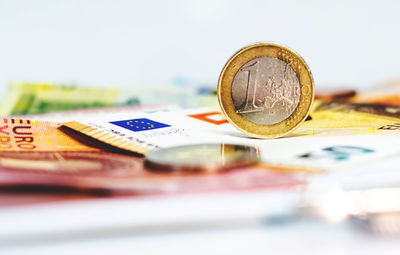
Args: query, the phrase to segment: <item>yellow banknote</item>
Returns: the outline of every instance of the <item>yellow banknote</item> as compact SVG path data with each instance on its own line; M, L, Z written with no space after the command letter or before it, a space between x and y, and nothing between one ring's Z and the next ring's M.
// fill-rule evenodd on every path
M332 102L326 103L317 100L314 105L309 117L296 131L287 136L312 135L332 135L363 134L396 134L400 128L400 114L396 113L400 109L393 109L396 107L385 107L378 105L373 105L337 102Z

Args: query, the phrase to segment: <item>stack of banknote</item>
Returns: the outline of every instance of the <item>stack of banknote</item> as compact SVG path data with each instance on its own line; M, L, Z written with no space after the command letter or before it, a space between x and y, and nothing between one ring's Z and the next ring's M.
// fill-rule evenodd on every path
M393 187L400 185L400 178L397 168L400 152L396 145L400 140L400 83L374 87L367 91L345 90L318 91L310 115L304 123L292 133L277 139L252 139L237 130L225 119L218 106L216 95L212 90L193 88L183 93L181 89L172 89L163 95L169 99L160 98L153 93L156 88L138 90L122 96L133 100L121 101L120 91L115 89L57 85L53 84L19 84L10 85L1 105L0 144L0 205L27 203L44 200L43 194L51 195L53 199L74 199L84 196L132 196L154 194L160 195L213 192L245 192L253 190L288 190L303 192L313 187L326 188L333 185L345 190ZM205 161L205 166L194 171L192 168L174 168L174 159L171 153L170 168L152 169L146 162L146 156L149 152L180 146L215 144L233 144L255 147L258 160L254 163L228 168L210 168ZM169 87L162 87L166 92Z

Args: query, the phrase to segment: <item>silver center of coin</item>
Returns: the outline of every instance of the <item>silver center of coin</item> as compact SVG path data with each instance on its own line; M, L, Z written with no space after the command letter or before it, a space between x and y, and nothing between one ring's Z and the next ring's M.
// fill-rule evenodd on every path
M231 94L237 112L249 120L257 124L269 125L281 122L290 116L299 104L300 96L300 84L295 72L289 64L281 60L271 57L259 57L248 62L242 66L236 74L233 80Z

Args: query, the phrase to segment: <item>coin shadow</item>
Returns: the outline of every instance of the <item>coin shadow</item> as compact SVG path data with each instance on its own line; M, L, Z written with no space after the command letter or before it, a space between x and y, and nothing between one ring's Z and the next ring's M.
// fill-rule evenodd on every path
M143 158L143 155L134 152L121 149L110 145L86 135L78 132L65 126L62 126L58 129L62 132L67 135L72 139L87 146L97 148L107 152L124 154L127 155L139 157Z

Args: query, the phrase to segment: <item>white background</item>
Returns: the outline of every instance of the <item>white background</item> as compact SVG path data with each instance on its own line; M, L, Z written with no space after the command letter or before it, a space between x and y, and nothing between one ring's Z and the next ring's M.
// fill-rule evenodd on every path
M317 87L332 86L367 86L400 75L398 60L400 55L400 1L296 1L292 0L276 1L221 1L209 0L199 1L175 0L171 1L83 0L56 1L52 0L0 0L0 86L2 90L11 81L41 81L84 84L94 86L139 86L145 83L165 84L177 81L215 85L220 71L228 58L238 49L248 44L259 41L275 41L292 47L304 57L313 72Z
M62 83L75 83L93 86L140 86L147 83L166 84L183 80L190 83L216 85L219 73L226 61L236 50L248 44L259 41L275 41L290 46L303 56L313 72L317 88L328 86L347 86L364 87L400 75L399 59L400 55L400 1L278 1L224 1L206 0L200 1L176 0L172 1L84 0L57 1L53 0L0 0L0 96L10 81L44 81ZM301 227L295 224L280 228L261 228L210 232L174 233L156 236L151 235L120 237L108 239L74 240L74 242L41 243L12 248L4 254L53 254L61 252L65 254L122 254L145 254L191 253L200 254L264 254L268 253L285 254L281 249L292 249L286 254L294 254L301 249L303 254L365 254L398 253L398 240L373 239L362 233L349 232L345 229L326 228L314 225Z

